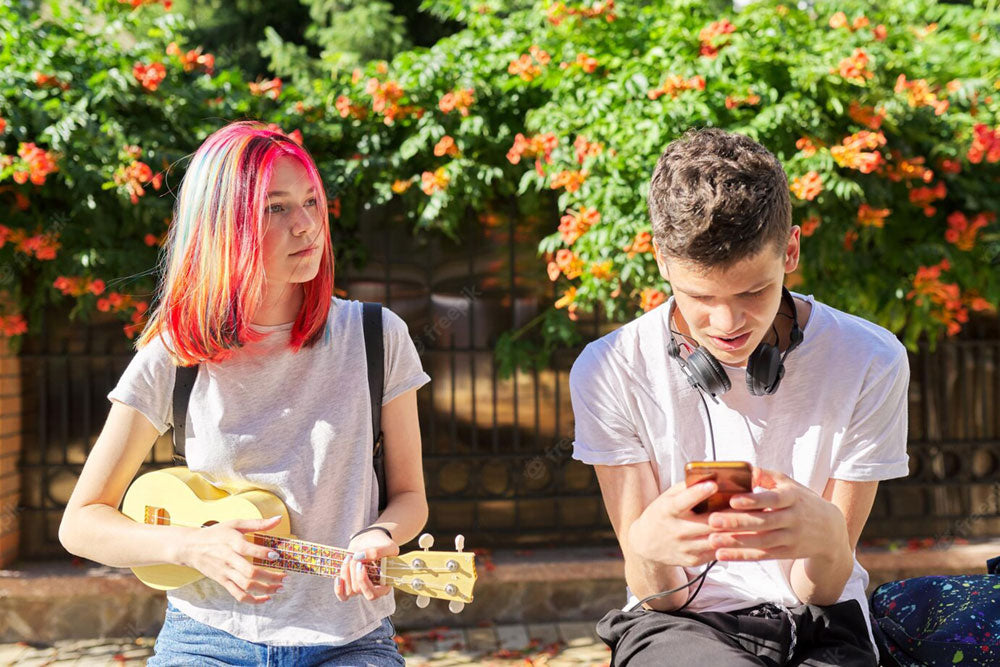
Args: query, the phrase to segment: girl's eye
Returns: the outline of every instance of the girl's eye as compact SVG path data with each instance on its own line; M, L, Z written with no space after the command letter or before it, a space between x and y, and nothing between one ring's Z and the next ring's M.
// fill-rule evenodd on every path
M268 207L268 212L272 214L281 213L284 209L281 204L273 204Z
M310 198L306 203L307 206L316 206L318 202L316 198Z

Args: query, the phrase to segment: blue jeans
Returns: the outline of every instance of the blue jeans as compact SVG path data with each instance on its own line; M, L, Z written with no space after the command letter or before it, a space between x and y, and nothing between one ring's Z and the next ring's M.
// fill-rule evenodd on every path
M393 637L395 633L391 620L385 618L380 626L368 634L346 645L273 646L244 640L194 620L168 603L165 621L155 644L155 653L147 662L148 667L201 666L221 666L236 665L276 667L324 666L333 667L405 667L405 663L398 651Z

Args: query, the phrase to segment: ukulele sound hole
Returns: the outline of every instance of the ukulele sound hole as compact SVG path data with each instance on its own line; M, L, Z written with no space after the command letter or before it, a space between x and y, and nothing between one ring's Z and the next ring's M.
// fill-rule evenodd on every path
M147 506L145 510L145 521L147 524L158 525L169 525L171 521L169 513L166 509L157 507Z

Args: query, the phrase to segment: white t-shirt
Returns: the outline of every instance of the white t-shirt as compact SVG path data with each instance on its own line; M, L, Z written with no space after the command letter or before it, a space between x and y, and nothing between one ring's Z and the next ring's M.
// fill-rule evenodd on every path
M253 327L268 334L263 340L246 345L224 362L201 364L189 401L186 448L187 467L221 486L251 486L276 494L288 508L292 532L300 539L340 548L347 547L351 535L377 519L378 491L372 464L373 439L361 303L333 298L324 337L313 346L293 353L287 346L293 324ZM278 645L346 644L374 630L396 608L391 594L370 602L360 595L341 603L334 595L334 580L300 573L288 573L281 591L260 606L237 602L222 586L207 578L169 592L167 597L178 609L198 621L250 641ZM156 339L138 351L108 398L138 409L163 434L173 422L172 395L176 370L161 340ZM384 307L384 404L428 382L404 321Z
M763 397L751 396L745 384L745 368L725 367L733 389L720 396L718 405L708 398L718 460L740 460L785 474L821 495L830 478L851 481L871 481L906 476L908 361L905 348L888 330L797 294L813 305L801 345L786 358L786 374L776 394ZM685 463L712 459L708 425L698 392L689 385L677 362L666 354L670 335L666 321L667 303L588 345L572 367L570 385L575 421L574 458L591 465L622 465L652 461L657 473L661 492L683 479ZM710 571L699 594L688 608L694 611L729 611L769 602L788 606L801 604L790 585L791 559L754 562L718 562ZM866 588L869 576L855 559L853 571L840 600L857 599L867 618ZM685 568L690 579L705 569Z

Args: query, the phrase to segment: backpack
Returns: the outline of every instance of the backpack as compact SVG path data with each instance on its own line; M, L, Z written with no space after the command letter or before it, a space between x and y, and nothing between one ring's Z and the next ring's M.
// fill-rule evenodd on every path
M380 303L363 303L362 321L367 363L368 384L370 393L372 426L374 436L373 451L373 465L378 488L378 512L384 511L388 501L384 465L384 439L381 427L381 411L384 377L384 344L382 322L382 307ZM173 409L174 421L173 428L174 464L186 466L185 450L187 409L191 391L197 377L198 365L176 368L175 383L173 395Z
M928 665L1000 665L1000 556L987 561L987 575L926 576L891 582L879 586L870 597L871 620L875 637L882 655L882 664L892 667L912 667Z

